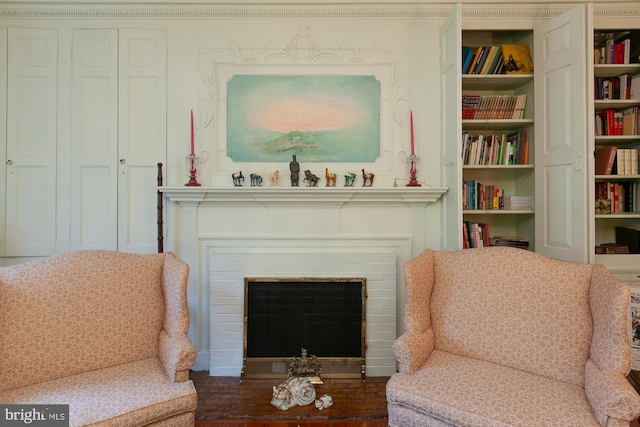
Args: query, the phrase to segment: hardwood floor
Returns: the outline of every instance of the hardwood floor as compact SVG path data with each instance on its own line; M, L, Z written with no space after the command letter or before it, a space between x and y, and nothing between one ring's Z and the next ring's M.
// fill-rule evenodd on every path
M321 411L313 405L293 407L286 411L279 410L271 405L272 387L278 385L284 379L246 379L241 385L238 377L210 377L206 371L191 372L191 377L198 393L198 407L196 411L196 427L353 427L387 427L387 406L385 388L388 377L369 377L363 385L360 379L325 379L324 384L315 386L317 397L327 393L334 399L334 405Z
M334 406L321 411L313 405L292 408L282 412L271 405L272 387L283 381L279 379L246 379L241 385L238 377L210 377L207 371L197 371L190 374L198 393L198 406L196 412L196 427L387 427L387 406L385 388L389 377L369 377L364 385L357 379L325 379L325 384L315 386L317 396L328 394L334 399ZM640 393L640 371L633 371L628 380ZM638 421L634 420L629 427L640 427Z

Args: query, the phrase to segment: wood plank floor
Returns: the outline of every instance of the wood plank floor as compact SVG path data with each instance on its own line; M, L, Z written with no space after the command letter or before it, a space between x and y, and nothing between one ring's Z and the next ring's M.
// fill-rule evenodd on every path
M205 371L191 372L191 377L198 393L198 407L196 411L196 427L353 427L387 427L387 406L385 388L389 377L369 377L363 385L360 379L325 379L324 384L315 386L317 397L327 393L334 399L334 406L320 411L313 405L291 408L286 411L279 410L271 405L272 388L284 380L278 379L246 379L241 385L238 377L212 377Z

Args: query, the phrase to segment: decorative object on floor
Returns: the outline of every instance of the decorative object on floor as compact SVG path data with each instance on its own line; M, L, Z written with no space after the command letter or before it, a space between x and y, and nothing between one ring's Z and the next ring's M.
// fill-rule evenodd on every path
M307 349L303 348L301 350L301 357L299 358L294 356L290 365L288 371L289 376L301 376L307 375L320 376L322 372L322 368L316 356L312 354L310 358L306 355L308 354Z
M320 397L321 398L315 400L315 405L318 410L322 410L330 407L333 405L333 401L332 397L326 394Z
M630 345L627 327L630 299L630 287L615 277L602 265L559 261L530 251L508 247L487 247L455 251L426 251L404 265L406 295L404 313L405 332L396 340L392 347L399 364L399 372L392 375L386 385L389 427L419 427L427 425L516 425L520 424L535 425L625 426L640 416L640 396L625 378L631 369Z
M278 182L279 178L279 170L275 170L275 171L269 174L270 184L270 186L274 186L277 187L279 186Z
M357 175L356 174L351 172L347 172L347 174L345 174L345 187L353 187L354 185L355 179Z
M186 156L186 169L189 177L189 181L184 186L201 186L201 184L197 182L197 176L200 169L200 157L193 154L189 154L191 155Z
M296 159L296 155L292 155L292 161L289 166L291 174L290 176L291 182L291 186L294 187L298 187L299 185L299 176L300 166Z
M262 186L262 182L263 182L262 176L258 173L251 173L250 176L250 184L252 187L257 186Z
M275 408L285 411L294 406L305 406L315 402L316 393L315 388L307 378L303 377L291 377L277 386L273 386L273 393L271 403Z
M334 187L336 186L336 182L337 176L335 173L329 173L328 168L326 168L325 176L327 181L326 185L325 186L327 187L332 186L330 187Z
M372 173L369 173L365 172L365 169L362 169L362 173L364 181L362 186L365 187L371 187L373 183L374 176L376 176ZM368 186L367 184L368 181Z
M305 177L302 181L308 181L308 183L307 187L312 187L310 186L316 187L319 180L319 177L307 170L304 171Z

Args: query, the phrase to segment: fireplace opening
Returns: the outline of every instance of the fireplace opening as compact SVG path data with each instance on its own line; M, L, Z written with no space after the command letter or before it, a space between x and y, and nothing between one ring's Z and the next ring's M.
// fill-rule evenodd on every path
M365 368L365 330L366 278L245 278L244 364L241 377L256 378L269 378L286 377L294 357L299 357L303 348L320 362L323 378L364 378Z

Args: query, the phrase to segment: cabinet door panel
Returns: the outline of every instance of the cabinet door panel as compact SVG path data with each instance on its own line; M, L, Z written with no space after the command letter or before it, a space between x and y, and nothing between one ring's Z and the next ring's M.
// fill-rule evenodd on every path
M118 211L118 250L137 253L151 253L157 251L157 163L165 163L166 153L166 35L164 30L121 30L119 36L119 158L124 161L119 166Z
M6 28L0 28L0 129L7 129L6 115L7 99L7 46L8 36ZM4 197L0 197L0 243L0 257L6 256L6 192ZM7 189L7 150L3 148L0 151L0 189ZM7 132L0 132L0 147L7 147Z
M73 76L72 99L71 201L71 249L96 249L117 250L117 174L118 168L117 137L118 45L117 30L73 30Z
M7 159L12 163L7 166L6 227L6 256L47 256L55 253L56 175L57 102L57 30L44 29L9 29L7 47Z
M587 233L586 196L586 101L585 97L586 31L586 6L579 6L545 23L534 31L535 46L536 138L535 162L536 166L536 251L557 259L587 263L586 237Z
M442 76L441 80L442 149L443 186L449 187L447 193L443 196L442 213L443 229L443 250L455 250L462 249L462 194L461 141L462 126L459 116L462 109L461 102L462 93L460 75L462 66L461 61L461 15L459 3L454 9L441 30L441 64Z

